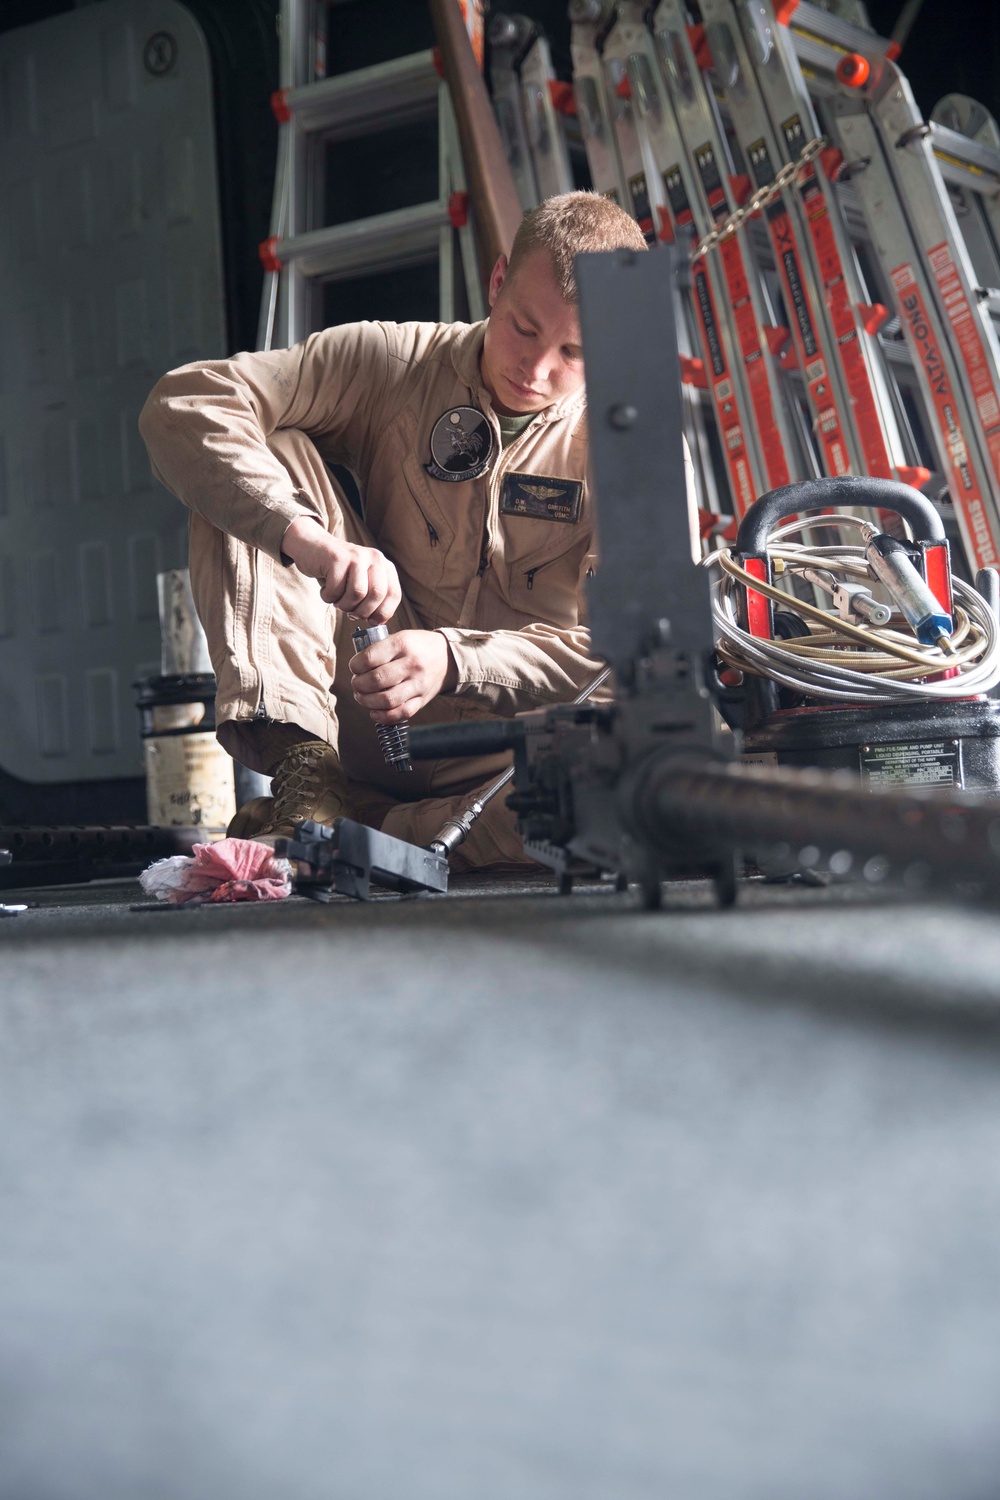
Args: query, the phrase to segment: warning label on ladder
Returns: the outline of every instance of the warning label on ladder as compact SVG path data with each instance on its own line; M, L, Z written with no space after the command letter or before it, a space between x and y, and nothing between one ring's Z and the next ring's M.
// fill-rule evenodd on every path
M916 348L924 368L940 430L950 456L953 479L953 498L965 518L967 531L975 551L977 567L996 566L998 559L997 548L992 537L982 496L970 462L967 445L957 417L955 401L942 356L931 335L931 327L912 266L904 263L891 271L891 281L900 298L900 304L911 342Z
M954 332L969 378L978 418L984 434L994 473L1000 478L1000 407L987 362L977 315L969 305L948 245L940 244L929 251L928 256L947 316Z

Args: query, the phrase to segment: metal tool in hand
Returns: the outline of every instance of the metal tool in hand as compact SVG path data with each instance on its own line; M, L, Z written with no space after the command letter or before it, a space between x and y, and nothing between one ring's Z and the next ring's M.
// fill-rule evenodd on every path
M408 772L413 770L409 752L409 741L408 724L377 725L376 735L386 763L399 771ZM377 642L388 638L390 632L385 624L368 627L358 627L351 633L355 650L359 653Z

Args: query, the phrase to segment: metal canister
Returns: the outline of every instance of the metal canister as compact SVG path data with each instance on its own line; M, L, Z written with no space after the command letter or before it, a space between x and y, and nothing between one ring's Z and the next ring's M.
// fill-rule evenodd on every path
M223 833L236 810L233 760L215 738L215 678L210 668L207 641L195 611L187 569L157 575L162 647L160 675L136 682L136 699L140 712L147 786L147 817L153 826L193 826L205 829L207 835Z

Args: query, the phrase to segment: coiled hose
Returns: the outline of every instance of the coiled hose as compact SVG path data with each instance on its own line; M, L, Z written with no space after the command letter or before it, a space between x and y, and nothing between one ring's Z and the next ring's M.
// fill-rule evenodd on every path
M915 699L960 699L987 692L1000 682L1000 628L992 608L973 588L956 578L953 583L955 627L951 638L954 654L920 644L902 617L885 626L844 620L837 613L812 605L745 572L728 549L710 554L701 564L720 573L711 593L718 654L728 666L771 680L806 696L843 702L889 703ZM771 533L767 553L783 576L805 576L807 569L823 571L847 582L872 582L862 547L805 545L791 540L800 530L817 528L818 517L794 519ZM800 616L808 627L809 635L777 641L753 637L739 623L737 605L740 588L747 586ZM865 524L853 515L837 514L836 526Z

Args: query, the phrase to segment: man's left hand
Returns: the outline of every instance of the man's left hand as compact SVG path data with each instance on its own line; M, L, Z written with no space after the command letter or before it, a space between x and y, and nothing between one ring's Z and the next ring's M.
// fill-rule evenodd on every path
M445 638L435 631L403 630L377 642L351 659L350 664L355 700L369 713L376 724L389 724L408 720L440 693L446 682L450 665L450 652Z

